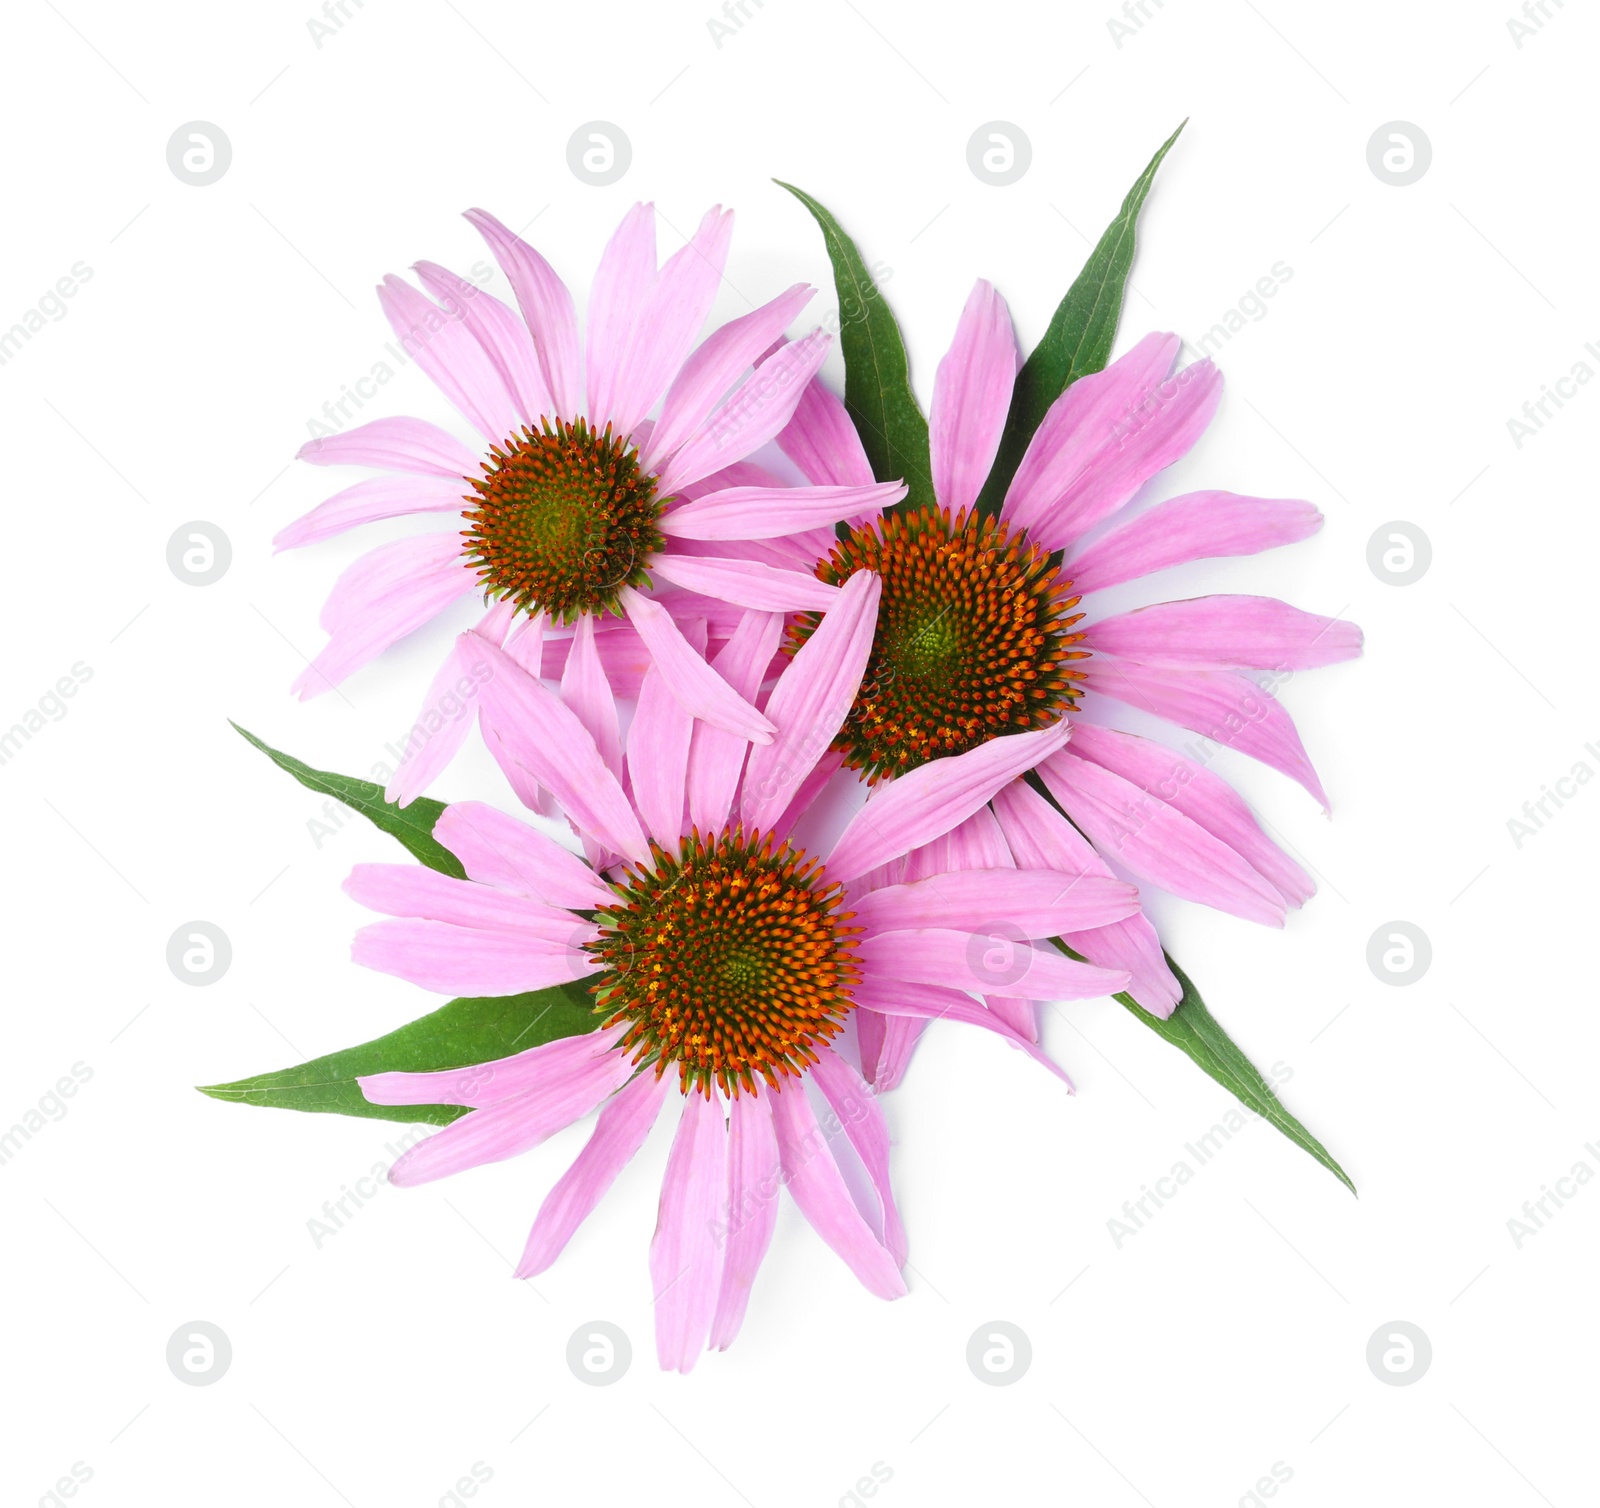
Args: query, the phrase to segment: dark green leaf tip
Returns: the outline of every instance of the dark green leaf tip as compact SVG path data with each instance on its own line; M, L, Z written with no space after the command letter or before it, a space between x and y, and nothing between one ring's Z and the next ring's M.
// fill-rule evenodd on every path
M1110 360L1135 252L1137 221L1160 165L1188 123L1186 118L1160 147L1125 196L1123 203L1054 313L1044 336L1018 372L1008 416L994 464L978 501L979 511L990 516L997 514L1024 454L1046 412L1072 382L1103 369Z

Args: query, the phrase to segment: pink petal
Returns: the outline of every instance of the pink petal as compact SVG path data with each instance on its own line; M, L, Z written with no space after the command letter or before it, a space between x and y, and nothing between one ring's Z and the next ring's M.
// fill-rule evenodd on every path
M765 743L773 738L773 726L717 674L686 640L666 609L630 587L622 588L620 595L623 608L649 651L652 660L675 697L694 716L754 742Z
M388 1182L398 1187L416 1186L474 1167L519 1155L586 1115L632 1073L626 1054L612 1053L596 1060L592 1073L572 1076L558 1093L535 1092L505 1099L466 1115L403 1153L389 1171Z
M728 821L749 745L739 736L699 721L694 724L687 775L687 794L690 823L702 832L720 830ZM712 666L740 696L753 703L782 636L784 620L781 614L747 612Z
M634 628L624 620L604 619L596 625L596 649L614 695L625 698L636 698L644 675L651 665L649 652ZM541 664L537 666L530 662L527 666L530 672L559 678L573 643L570 635L562 637L552 634L547 636L541 650ZM684 617L693 616L685 609ZM508 643L508 651L515 647Z
M620 735L616 702L597 653L594 617L586 614L575 625L571 648L561 675L561 699L576 715L595 743L608 769L620 779L623 767Z
M759 308L718 328L689 358L667 392L660 418L643 453L647 469L654 469L700 429L714 407L811 298L816 290L801 282Z
M1015 1029L1010 1023L961 991L929 984L880 978L864 983L857 991L858 1005L888 1016L891 1033L896 1023L911 1017L918 1032L904 1034L900 1059L891 1065L881 1056L876 1083L880 1095L895 1086L904 1070L904 1063L922 1027L932 1021L947 1020L991 1031L1027 1054L1072 1089L1071 1079L1037 1044Z
M702 219L693 237L665 263L649 291L642 316L634 331L627 362L616 389L616 422L620 431L629 432L655 406L685 363L709 314L722 278L733 230L733 214L714 206Z
M911 854L890 860L874 868L847 887L848 892L866 891L883 886L905 883L913 878L928 877L922 874L912 875L912 865L919 855L926 851L926 847L914 850Z
M853 1018L856 1026L858 1047L864 1077L868 1083L874 1083L884 1038L884 1027L887 1019L876 1012L862 1008L856 1011Z
M657 1118L668 1087L666 1080L648 1072L637 1074L603 1105L590 1140L544 1199L513 1277L527 1279L549 1268L646 1139Z
M908 1068L911 1055L928 1024L928 1020L899 1015L884 1015L863 1009L861 1014L872 1015L884 1022L883 1041L871 1081L879 1093L887 1093L900 1085Z
M962 754L932 761L880 786L847 825L827 862L829 878L845 882L950 830L986 803L1001 786L1033 767L1067 742L1071 729L1065 717L1049 728L996 738Z
M508 636L499 641L509 656L523 669L537 678L544 674L544 639L547 622L547 615L541 610L519 620ZM493 635L482 635L494 639Z
M1241 856L1177 809L1108 769L1063 751L1041 766L1040 773L1051 792L1077 827L1104 853L1175 894L1264 925L1282 926L1285 908L1283 895Z
M598 929L572 912L470 880L460 880L416 864L358 864L344 883L345 893L364 907L392 916L432 920L463 927L501 932L513 937L531 937L572 947L586 945L599 937Z
M460 1105L480 1108L535 1092L543 1096L562 1094L576 1081L587 1082L616 1072L613 1050L625 1027L620 1025L548 1042L505 1058L450 1069L421 1072L394 1071L358 1077L358 1084L369 1103L390 1106L429 1105Z
M528 935L519 936L437 922L405 919L374 923L356 932L351 957L357 964L400 977L425 989L452 996L487 997L517 994L582 979L596 972L596 965L578 948ZM575 918L574 940L580 925Z
M1068 875L1112 876L1110 868L1086 840L1048 801L1019 779L996 793L992 807L1017 864L1035 868L1047 868ZM1154 929L1142 912L1106 926L1065 934L1060 940L1092 963L1131 974L1129 992L1142 1007L1166 1020L1183 994L1168 965Z
M555 816L557 810L554 798L549 791L540 786L536 778L516 760L511 749L486 725L482 725L484 745L497 764L513 792L525 808L547 817ZM528 647L529 639L521 630L527 627L526 622L505 640L507 656L520 663L519 653ZM532 649L536 660L539 652L539 640L542 635L542 613L533 623ZM585 844L584 851L587 859L589 846ZM497 642L491 635L490 642Z
M657 487L661 496L671 496L685 486L752 454L780 431L789 420L807 382L815 375L826 355L831 337L819 330L784 347L757 367L749 380L674 454L661 473Z
M455 482L480 473L480 459L446 431L421 419L402 417L378 419L339 434L310 440L297 451L297 458L315 465L366 465L388 470L452 478Z
M834 528L810 528L797 534L778 536L768 539L747 539L708 541L675 538L670 547L673 554L703 557L720 557L754 561L783 570L797 570L814 576L818 562L828 556L837 540Z
M405 807L422 795L452 761L475 721L477 691L489 672L486 663L472 654L465 635L459 636L433 680L405 742L404 753L386 789L385 799Z
M1202 558L1249 555L1307 538L1321 527L1322 515L1310 502L1250 497L1216 491L1191 493L1159 504L1096 541L1064 568L1079 593L1089 593Z
M972 869L1017 869L993 811L981 806L964 822L907 856L905 884L937 880L951 872ZM1038 1042L1038 1008L1034 1001L1019 1001L1010 996L986 995L983 1003L1012 1029L1032 1042ZM1012 916L1001 922L989 922L969 929L988 934L992 950L1007 951L1021 930ZM950 925L938 919L912 919L901 925ZM1055 890L1077 882L1078 877L1055 876ZM962 922L953 922L960 931ZM990 908L986 916L995 916Z
M901 482L857 486L813 487L736 487L710 493L672 509L663 516L658 527L669 537L712 541L765 539L791 535L822 525L831 526L838 521L858 519L863 513L878 513L904 499L908 488Z
M787 478L750 458L731 463L723 468L680 488L676 495L683 500L693 500L728 488L742 486L782 487L788 485Z
M498 604L472 632L477 636L462 647L467 649L480 638L502 646L509 657L522 668L528 669L527 660L532 662L531 674L537 676L541 660L545 615L542 611L527 617L517 617L519 610L504 602ZM548 817L555 812L554 800L527 771L514 761L502 742L485 731L484 743L520 801L528 808ZM493 674L493 669L479 657L474 658L474 669L480 682ZM515 625L507 632L501 622L501 609L510 611Z
M280 531L273 539L274 550L281 551L325 540L364 523L424 512L460 512L465 505L467 489L463 479L446 480L429 476L392 475L365 480L337 494Z
M1017 998L992 994L983 996L984 1003L991 1013L998 1017L1019 1036L1031 1042L1038 1043L1039 1039L1038 1007L1040 1003L1031 999ZM1005 941L998 934L994 941Z
M929 417L929 438L934 492L941 507L959 511L973 506L992 466L1010 406L1020 356L1006 303L989 282L979 279L965 304L951 347L937 368Z
M896 1259L879 1241L856 1208L805 1093L803 1081L790 1079L779 1092L762 1092L768 1100L789 1191L810 1224L873 1294L886 1300L903 1296L907 1290Z
M720 1288L722 1252L715 1230L725 1211L727 1139L721 1104L716 1099L693 1093L687 1096L669 1157L650 1254L658 1359L663 1370L691 1371L706 1343Z
M1001 924L1017 937L1037 939L1108 924L1139 911L1138 892L1132 885L1110 878L1063 874L1045 869L994 868L950 871L911 884L877 889L852 900L856 923L869 933L930 927L979 932Z
M571 294L543 257L486 211L474 209L464 215L484 236L511 285L534 342L546 388L552 396L559 416L570 419L579 415L580 365L576 316Z
M652 667L645 677L629 736L627 767L634 803L649 836L669 852L675 852L683 831L690 749L695 721L672 694L659 670Z
M389 275L378 288L379 301L402 349L426 374L454 406L492 445L504 442L518 428L517 406L502 376L463 321L460 312L442 309L399 277Z
M816 765L800 784L788 806L770 825L769 830L776 840L786 840L797 822L821 796L824 789L843 767L843 754L837 750L829 750L822 755Z
M1298 907L1315 893L1315 885L1305 871L1266 836L1243 800L1226 781L1153 740L1082 722L1076 726L1072 749L1075 754L1107 768L1182 812L1242 857L1280 891L1289 907Z
M496 297L435 263L422 261L413 268L436 299L459 310L464 323L491 360L512 397L519 418L536 426L541 418L554 417L555 410L528 328L516 312Z
M872 469L855 428L841 400L823 385L820 378L814 378L806 387L787 426L777 437L778 445L813 485L868 486L874 482Z
M1128 985L1128 975L1071 960L1046 947L1018 941L995 951L996 939L968 931L940 928L918 928L873 934L858 941L857 955L875 974L891 979L1029 999L1068 1000L1108 997Z
M328 633L369 628L373 613L381 613L393 602L415 592L419 581L433 576L459 594L463 578L471 589L470 569L462 554L459 538L454 533L433 532L397 538L362 555L342 572L319 612L319 625Z
M1150 333L1101 372L1084 376L1069 386L1051 406L1034 435L1009 488L1001 512L1015 526L1032 530L1046 516L1052 504L1089 470L1103 450L1114 443L1149 392L1167 375L1182 343L1175 334Z
M1275 599L1255 596L1219 595L1157 604L1098 621L1087 630L1086 641L1097 650L1150 664L1289 670L1317 668L1349 659L1361 653L1362 633L1354 623L1307 613Z
M615 405L616 393L626 380L627 356L636 332L641 331L646 301L657 272L654 206L638 202L631 207L606 246L591 287L587 320L586 362L587 386L587 412L598 429L613 421L618 434L628 434L632 423L623 423Z
M668 612L674 621L680 624L699 622L705 626L708 639L725 640L731 637L748 609L725 600L663 583L660 588L647 594ZM641 647L642 661L639 672L640 678L650 662L648 650L635 627L624 619L614 632L629 636ZM689 542L680 542L682 553L689 553L694 546Z
M1098 656L1087 663L1086 687L1184 727L1219 745L1237 749L1293 778L1327 809L1330 804L1289 715L1269 692L1246 676L1224 671L1157 667Z
M746 828L765 830L787 809L797 790L829 748L850 709L871 652L882 582L875 572L859 571L848 580L834 609L826 613L816 631L798 651L773 688L765 710L778 729L773 742L751 752L742 797L742 815Z
M483 802L469 801L450 803L434 827L434 837L459 858L471 879L515 894L532 895L552 905L581 910L602 909L614 901L614 893L581 859L541 832Z
M571 709L554 693L515 664L505 652L485 642L483 649L494 673L483 687L480 721L488 739L503 743L508 757L553 794L580 830L636 864L649 862L649 849L634 811L591 736Z
M730 1102L729 1141L729 1198L722 1281L710 1337L711 1348L726 1350L741 1328L755 1276L770 1245L777 1215L778 1195L783 1182L777 1143L767 1096L741 1094Z
M1066 549L1128 501L1149 479L1188 454L1208 426L1220 401L1223 379L1209 359L1191 365L1151 390L1137 410L1123 418L1080 476L1049 506L1031 532L1035 538L1053 549Z
M948 872L983 869L1017 868L989 807L982 807L947 833L916 849L907 858L906 871L902 880L888 883L909 883L933 879Z
M476 581L461 552L461 542L454 534L429 534L403 538L383 545L356 560L338 578L321 613L322 626L331 633L330 641L294 682L292 688L303 700L330 689L400 639L425 624L475 588Z
M675 487L667 501L668 508L731 488L744 486L781 488L790 485L787 475L781 476L771 471L753 459L744 458L729 461L704 475ZM736 396L754 378L752 372L731 396ZM665 464L670 467L673 463L669 457Z
M879 1200L881 1241L897 1264L903 1266L909 1253L905 1229L894 1200L889 1171L889 1132L878 1097L854 1068L828 1047L820 1047L812 1075L867 1171Z
M956 871L1017 868L992 810L984 806L950 832L908 855L905 883L930 882ZM1034 1001L990 994L983 997L984 1004L1014 1030L1036 1044L1039 1039L1037 1007ZM974 929L988 935L996 950L1007 950L1019 931L1016 917L1007 917L1005 923L988 923ZM950 924L935 918L905 920L904 926ZM1077 883L1081 876L1055 876L1054 889ZM953 924L960 928L963 924L959 918Z
M513 625L519 619L520 611L512 602L503 599L491 599L483 616L474 627L474 631L481 637L504 647Z
M652 573L676 585L750 609L781 612L809 610L825 612L837 602L840 588L823 582L811 573L787 570L748 560L726 559L662 552L651 558Z

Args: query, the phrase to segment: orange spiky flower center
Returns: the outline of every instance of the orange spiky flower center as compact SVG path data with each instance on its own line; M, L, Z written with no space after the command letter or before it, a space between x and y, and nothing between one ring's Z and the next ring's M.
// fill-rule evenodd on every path
M860 688L835 743L847 766L864 772L871 781L899 775L936 757L961 753L999 735L1047 726L1076 704L1081 673L1072 663L1089 657L1073 628L1084 616L1071 611L1079 601L1047 551L996 519L925 509L892 516L850 532L815 570L820 578L838 586L862 569L878 574L882 589L874 642ZM821 615L803 613L789 631L791 652L809 639Z
M653 1060L658 1077L676 1064L683 1093L710 1093L713 1082L729 1095L757 1092L758 1080L777 1090L783 1077L802 1075L817 1059L816 1047L836 1035L849 1011L858 974L853 954L857 931L838 910L843 887L828 883L820 864L786 843L733 828L711 838L695 833L672 855L653 842L649 867L630 866L614 885L618 901L596 918L602 936L588 948L604 971L593 989L607 1024L628 1023L620 1042L638 1064Z
M573 422L543 419L538 432L527 426L491 451L480 479L468 478L475 494L466 500L464 546L486 592L531 613L542 610L564 624L588 614L618 611L621 588L648 586L647 561L664 541L657 526L664 504L656 495L656 478L643 470L637 448L613 438L610 426L598 433L581 418Z

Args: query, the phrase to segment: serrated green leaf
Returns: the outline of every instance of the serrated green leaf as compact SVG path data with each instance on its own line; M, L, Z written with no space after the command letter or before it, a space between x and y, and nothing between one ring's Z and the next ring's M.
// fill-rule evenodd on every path
M928 427L910 384L907 355L898 324L855 244L824 205L793 185L774 180L802 203L821 227L835 280L840 316L839 340L845 363L845 403L878 482L904 480L910 490L900 509L934 506Z
M426 866L455 878L467 878L459 860L432 836L435 824L446 808L444 803L428 798L419 798L403 809L384 800L383 788L370 781L314 769L295 758L273 748L236 723L230 723L239 734L307 788L338 799L395 838Z
M1171 1017L1164 1021L1142 1009L1130 994L1122 993L1114 997L1137 1019L1181 1051L1248 1108L1265 1119L1324 1166L1355 1194L1356 1186L1324 1146L1284 1106L1266 1080L1213 1017L1191 981L1168 954L1167 961L1184 992Z
M221 1100L314 1113L328 1113L395 1121L446 1124L468 1112L461 1106L381 1106L365 1100L356 1077L390 1071L424 1072L468 1067L512 1055L556 1039L591 1031L600 1023L591 998L580 985L570 984L509 997L461 998L378 1039L291 1067L224 1084L195 1086L203 1093Z
M1007 420L994 464L978 502L979 511L996 516L1030 441L1048 409L1073 381L1105 368L1115 341L1126 285L1134 257L1137 220L1161 162L1184 128L1185 122L1162 145L1128 193L1117 216L1113 219L1055 312L1045 334L1018 373Z

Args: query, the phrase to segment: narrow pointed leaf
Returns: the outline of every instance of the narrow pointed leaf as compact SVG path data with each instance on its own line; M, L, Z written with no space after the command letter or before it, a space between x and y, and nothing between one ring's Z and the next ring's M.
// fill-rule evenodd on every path
M403 809L384 800L383 787L369 781L315 769L275 749L235 723L231 724L243 737L307 788L336 798L397 839L424 865L455 878L466 878L461 862L432 836L433 828L446 805L430 798L419 798Z
M840 317L839 341L845 364L845 405L859 435L877 481L904 481L910 491L894 511L907 511L934 504L927 423L910 384L907 355L896 318L868 270L857 247L828 210L798 187L775 180L805 206L820 226L834 274Z
M1213 1017L1193 983L1168 953L1163 955L1184 993L1169 1019L1164 1021L1143 1009L1130 994L1123 992L1113 997L1141 1022L1183 1053L1254 1113L1260 1115L1337 1177L1354 1195L1357 1191L1353 1182L1319 1140L1285 1108L1265 1078ZM1068 822L1072 820L1034 771L1024 777ZM1057 943L1069 957L1084 961L1083 956L1057 938Z
M1356 1186L1320 1141L1284 1106L1266 1080L1213 1017L1191 981L1169 956L1167 962L1183 988L1183 997L1166 1022L1145 1012L1126 992L1116 997L1133 1015L1167 1041L1181 1050L1209 1075L1325 1167L1355 1194Z
M438 1105L384 1106L366 1101L356 1078L391 1071L423 1072L463 1068L512 1055L553 1040L594 1030L601 1020L586 989L575 983L503 998L460 998L378 1039L291 1067L224 1084L197 1086L201 1092L219 1100L315 1113L328 1113L395 1121L447 1124L467 1112L467 1107Z
M1104 369L1110 359L1135 250L1137 220L1161 162L1185 126L1181 123L1144 169L1055 312L1046 333L1019 372L997 457L978 502L980 512L996 515L1024 454L1046 412L1064 390L1079 378Z
M1269 1122L1338 1178L1353 1194L1358 1193L1353 1182L1319 1140L1283 1105L1268 1082L1213 1017L1192 982L1169 955L1165 955L1168 965L1183 988L1182 998L1167 1021L1146 1012L1126 991L1113 997L1141 1022L1185 1054L1246 1107ZM1058 945L1073 958L1082 957L1058 939Z

